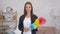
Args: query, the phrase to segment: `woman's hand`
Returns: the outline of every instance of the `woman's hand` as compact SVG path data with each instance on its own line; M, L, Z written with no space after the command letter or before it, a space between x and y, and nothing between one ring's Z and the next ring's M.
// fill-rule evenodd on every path
M40 31L42 30L42 27L38 27L37 30Z
M24 32L30 31L29 30L29 28L24 28Z

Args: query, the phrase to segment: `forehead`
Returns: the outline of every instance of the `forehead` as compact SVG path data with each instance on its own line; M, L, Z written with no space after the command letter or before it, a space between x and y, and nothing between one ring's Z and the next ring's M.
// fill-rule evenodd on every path
M26 4L26 8L28 6L31 6L31 4Z

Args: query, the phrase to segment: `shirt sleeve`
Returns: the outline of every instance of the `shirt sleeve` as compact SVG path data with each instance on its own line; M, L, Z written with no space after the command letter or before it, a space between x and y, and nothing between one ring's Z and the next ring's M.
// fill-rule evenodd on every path
M21 16L19 19L19 23L18 28L20 31L23 31L23 21Z
M35 14L34 16L34 21L38 18ZM37 27L36 29L33 29L33 31L37 31Z

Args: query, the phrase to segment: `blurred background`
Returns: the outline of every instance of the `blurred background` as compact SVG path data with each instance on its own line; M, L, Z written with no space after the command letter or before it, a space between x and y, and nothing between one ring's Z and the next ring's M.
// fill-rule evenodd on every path
M44 17L48 20L47 21L43 26L50 27L54 27L58 30L57 33L58 34L60 34L60 28L59 30L60 26L60 0L0 0L0 10L3 10L1 11L6 12L6 7L10 6L11 7L12 7L14 11L17 11L17 28L15 29L18 29L19 19L19 17L23 14L24 10L24 5L27 1L31 2L33 6L33 10L34 14L35 14L39 17ZM15 30L14 32L17 33L18 32L18 34L21 34L19 33L21 32ZM11 23L10 25L12 25Z

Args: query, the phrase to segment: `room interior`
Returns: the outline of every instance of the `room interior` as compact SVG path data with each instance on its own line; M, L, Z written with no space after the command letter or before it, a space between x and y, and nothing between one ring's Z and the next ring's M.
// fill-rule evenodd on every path
M45 24L39 27L39 28L43 28L39 31L36 31L36 34L60 34L60 28L59 30L60 26L60 1L59 3L60 0L0 0L0 34L19 34L22 32L18 29L19 19L19 17L23 14L24 8L25 1L26 3L28 1L32 3L33 7L34 14L35 14L39 17L45 17L47 21L46 22ZM12 12L8 12L6 11L10 11L9 10L5 8L10 7L11 10L12 8ZM9 33L7 33L7 32L8 32Z

